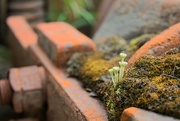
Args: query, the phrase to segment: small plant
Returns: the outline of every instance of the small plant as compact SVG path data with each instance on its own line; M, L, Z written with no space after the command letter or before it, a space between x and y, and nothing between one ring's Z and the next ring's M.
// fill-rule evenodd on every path
M114 88L116 86L118 82L122 81L124 74L124 70L126 66L128 63L125 61L124 61L127 55L124 53L120 53L120 55L121 61L119 63L120 67L114 67L108 70L111 76L111 78L113 82Z

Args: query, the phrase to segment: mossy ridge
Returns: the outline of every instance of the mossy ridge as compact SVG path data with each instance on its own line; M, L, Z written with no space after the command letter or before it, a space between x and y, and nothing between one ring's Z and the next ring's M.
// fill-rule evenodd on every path
M93 87L98 85L97 84L101 83L107 80L104 78L109 78L107 77L103 78L105 79L100 78L105 75L107 75L108 69L113 67L113 66L117 65L117 63L119 60L119 58L115 58L111 60L105 60L101 58L95 60L92 57L90 60L90 58L86 60L84 64L80 67L79 73L81 77L79 78L82 78L83 83L86 87L95 88ZM91 60L92 58L93 60Z
M126 41L122 38L118 36L111 36L101 40L97 43L98 46L100 51L84 53L78 53L73 55L69 61L67 65L68 67L67 71L70 76L72 76L76 77L85 82L85 86L90 86L96 84L96 82L105 81L109 79L110 78L108 74L106 73L108 69L118 64L119 58L119 53L123 51L124 52L129 52L128 56L126 59L126 60L130 57L129 54L130 55L135 52L136 49L142 45L152 37L154 37L154 35L152 34L145 34L132 40L130 49L129 47ZM130 50L132 51L130 53L129 49Z
M128 60L133 53L142 45L151 38L154 37L154 34L145 34L131 40L130 45L130 47L127 43L126 40L118 36L111 36L101 40L97 43L96 43L98 47L99 51L93 52L82 53L78 53L74 54L68 62L67 65L68 68L67 71L70 76L74 76L79 78L83 80L86 80L86 78L82 78L82 75L79 73L82 68L81 68L86 62L86 60L91 63L91 62L96 61L108 63L110 61L101 61L104 60L112 60L112 58L116 58L119 57L119 53L122 52L123 52L127 53L128 57L126 57L126 60ZM81 74L88 74L90 73L83 73L84 69ZM103 76L102 74L102 73L97 75ZM106 79L107 77L107 73L105 77ZM94 62L94 63L98 63L99 62ZM97 64L99 65L101 63ZM98 78L93 78L96 79ZM96 66L95 64L94 66ZM92 68L94 68L93 66ZM102 72L101 70L100 72ZM90 76L92 76L91 74Z
M128 56L127 57L128 60L139 48L154 37L157 35L155 34L143 34L139 36L134 38L129 42L129 47L125 50L127 51L125 51Z
M69 67L68 67L67 71L70 76L73 76L79 78L83 83L85 87L90 87L88 88L95 87L95 85L96 85L105 81L109 78L107 72L108 74L108 69L118 64L118 61L121 60L117 57L114 58L110 60L106 60L105 58L107 53L98 51L99 52L91 53L75 54L68 63ZM102 79L100 78L104 76L104 75L106 76Z
M164 55L159 57L149 56L144 56L138 60L131 68L127 70L123 81L118 84L116 88L113 87L110 78L106 78L106 82L102 82L101 79L102 76L108 77L107 71L105 71L107 67L111 68L111 67L116 65L119 59L109 60L105 58L108 53L102 52L97 52L89 54L83 54L76 59L76 61L72 61L72 65L70 64L71 68L73 64L77 66L74 71L86 87L89 87L98 94L100 98L104 103L109 116L109 120L119 120L120 115L124 109L132 106L141 108L149 110L163 114L173 116L180 119L180 112L178 111L180 98L179 88L180 83L179 79L180 69L180 59L179 55L180 49L175 49L168 52ZM169 87L163 91L166 84ZM175 100L171 100L165 99L169 97ZM174 93L176 93L176 98L173 97ZM94 69L98 69L98 71L94 71ZM168 81L174 83L167 83ZM173 88L174 91L169 90ZM83 65L86 64L86 66Z
M148 41L152 39L152 38L156 36L156 34L143 34L137 37L132 39L129 44L130 48L129 49L130 51L137 50L139 48Z
M109 120L119 120L120 115L124 109L132 106L141 108L156 112L162 114L172 116L180 119L180 80L179 76L180 72L180 53L167 54L159 57L149 56L144 56L137 60L135 64L127 71L125 76L122 82L119 82L118 86L114 89L111 82L107 82L102 84L97 92L105 104L109 116ZM114 95L112 95L112 91L114 91Z
M100 40L96 43L99 50L103 52L107 52L105 59L108 59L109 60L114 57L118 56L120 52L125 52L128 56L127 55L126 59L129 59L134 53L138 49L144 44L148 41L152 39L152 38L156 36L155 34L143 34L139 36L132 39L129 43L125 40L119 36L116 35L107 37L101 40Z
M146 76L150 78L151 77L155 76L164 75L174 76L174 78L180 78L180 74L179 70L180 64L180 53L176 53L178 54L167 55L167 54L163 56L158 57L150 56L144 56L137 60L132 68L129 69L127 73L127 76L132 77L146 77Z
M116 35L112 35L114 36L108 36L97 41L96 44L98 48L98 50L105 52L115 50L125 50L129 47L127 41L121 37Z
M80 77L80 73L79 72L81 67L86 61L87 60L92 60L93 62L93 59L99 59L104 57L104 53L103 52L99 52L99 51L95 53L94 52L78 53L74 54L68 62L67 65L68 66L67 71L70 76Z

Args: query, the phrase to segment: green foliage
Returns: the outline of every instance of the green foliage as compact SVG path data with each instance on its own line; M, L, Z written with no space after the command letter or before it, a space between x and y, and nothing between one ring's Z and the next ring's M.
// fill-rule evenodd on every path
M56 1L52 1L52 3L49 8L48 16L48 20L51 21L63 21L67 22L71 24L77 28L79 28L85 26L92 25L95 21L95 15L92 10L94 6L92 0L65 0L60 2L60 0L54 0Z

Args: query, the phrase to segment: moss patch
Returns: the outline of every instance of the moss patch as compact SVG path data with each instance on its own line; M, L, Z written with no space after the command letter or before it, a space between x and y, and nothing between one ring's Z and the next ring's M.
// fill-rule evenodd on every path
M102 83L97 92L104 103L108 113L110 120L119 120L119 117L124 109L132 106L145 109L162 114L175 117L180 119L180 62L180 53L172 53L170 54L166 54L160 57L148 56L141 57L130 69L126 71L126 74L122 82L120 82L116 88L113 89L112 82L107 83Z
M127 51L127 55L128 55L127 59L129 59L139 48L154 37L157 35L154 34L142 34L144 35L140 35L139 37L134 38L129 42L129 46L126 51Z
M128 76L133 77L146 77L150 78L156 76L162 75L163 76L170 76L176 78L180 78L180 73L179 69L180 65L180 57L178 52L177 54L167 55L162 56L158 57L149 56L145 56L136 61L134 65L128 72Z
M106 53L101 52L97 52L95 53L77 54L74 55L68 63L69 67L68 70L67 70L70 75L73 76L80 78L80 79L86 87L93 87L98 84L102 82L109 80L108 69L113 67L114 66L118 64L118 62L120 59L116 57L110 60L106 60L105 57L106 57ZM107 77L104 76L108 75L107 76Z
M91 53L81 54L75 54L68 63L68 71L71 76L75 76L80 79L85 87L91 88L94 92L98 94L99 97L103 102L108 113L109 120L113 121L119 120L119 117L124 109L132 106L141 108L156 112L162 114L175 117L180 119L180 110L179 112L180 106L180 46L179 48L175 48L167 52L163 55L158 57L150 56L144 56L137 60L134 65L125 72L125 76L122 82L119 82L115 88L114 88L109 74L107 70L113 67L113 66L117 66L120 59L117 54L113 55L114 51L120 53L118 48L118 51L115 50Z
M96 43L96 44L98 48L98 50L103 51L120 50L118 49L124 50L128 48L129 47L127 41L119 36L113 35L114 36L109 36L102 39L97 42Z
M152 39L154 36L155 38L155 34L144 34L140 36L132 39L129 44L130 48L130 50L137 50L139 48L148 41Z

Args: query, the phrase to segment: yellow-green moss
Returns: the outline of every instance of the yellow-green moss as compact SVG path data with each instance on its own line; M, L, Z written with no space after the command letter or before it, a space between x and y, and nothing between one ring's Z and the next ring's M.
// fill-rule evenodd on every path
M112 35L114 36L109 36L97 41L96 40L96 44L99 50L102 51L107 51L105 52L109 51L116 50L122 50L120 51L127 49L129 47L127 41L121 37L116 35Z
M175 77L174 78L180 77L180 73L178 68L180 65L180 53L176 53L178 54L169 55L165 55L160 57L146 56L143 57L136 61L134 65L128 72L128 76L132 77L151 77L161 75L167 76L170 75ZM174 76L175 74L177 76Z
M100 52L81 54L76 55L68 62L69 66L68 70L70 75L78 77L82 81L85 86L90 88L98 94L100 99L102 100L108 113L109 120L114 121L119 120L119 117L124 109L132 106L141 108L156 112L162 114L172 116L180 119L180 110L179 112L180 106L180 46L179 49L174 49L168 52L164 55L158 57L150 56L144 56L137 60L131 68L126 71L123 81L119 82L115 88L114 87L107 71L110 68L116 65L118 65L119 57L112 59L106 59L107 55L105 54L114 54L112 53L104 52ZM102 81L102 77L106 78Z
M152 39L154 36L155 38L155 34L144 34L140 36L132 39L129 44L130 48L129 50L137 50L139 48L148 41Z
M95 60L92 55L92 57L88 58L85 62L80 68L79 74L80 74L82 79L83 79L85 85L89 87L92 87L98 84L99 82L100 84L101 79L100 79L103 75L107 74L108 70L109 69L116 65L119 60L119 58L117 58L110 60L105 60L101 58Z
M139 48L154 37L157 35L154 34L144 34L139 36L135 38L134 38L129 42L129 46L126 51L128 56L127 59L129 59Z
M180 53L175 53L171 54L167 54L159 57L150 56L146 56L142 57L127 71L125 76L122 82L119 82L118 86L114 89L110 82L101 84L100 89L97 91L101 98L105 103L105 104L110 120L119 120L120 115L124 109L132 106L141 108L156 112L162 114L172 116L180 119L180 111L179 113L180 105L180 98L179 100L180 94ZM114 95L112 95L112 91L114 91Z
M73 58L71 58L71 60L68 64L70 65L68 69L68 73L72 76L74 76L78 77L82 81L85 86L89 87L93 87L98 84L102 82L102 81L106 81L106 79L104 80L100 79L103 75L107 75L108 69L109 69L118 64L118 61L121 59L118 57L116 57L110 60L107 60L105 59L106 53L100 52L96 52L94 53L90 53L75 55L75 57Z

